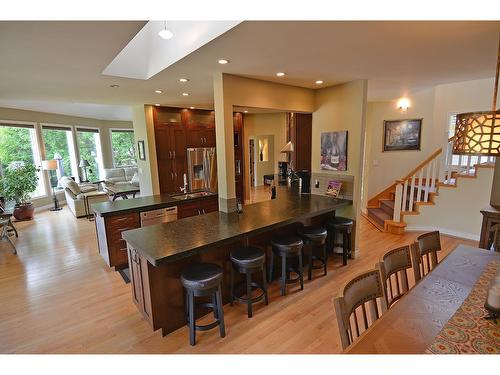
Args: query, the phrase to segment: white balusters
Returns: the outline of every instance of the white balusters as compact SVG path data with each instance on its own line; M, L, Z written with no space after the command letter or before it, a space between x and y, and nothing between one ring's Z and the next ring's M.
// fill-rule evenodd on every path
M406 206L407 201L408 185L408 180L405 180L404 185L402 200L402 211L407 211Z
M417 197L417 202L420 202L421 200L422 185L423 175L423 168L421 168L419 174L418 182Z
M413 211L413 205L415 189L415 183L416 175L415 173L412 177L411 183L410 194L409 207L409 211Z
M432 164L427 164L425 168L426 168L426 178L425 183L424 198L424 202L427 202L428 200L428 195L430 187L431 169Z

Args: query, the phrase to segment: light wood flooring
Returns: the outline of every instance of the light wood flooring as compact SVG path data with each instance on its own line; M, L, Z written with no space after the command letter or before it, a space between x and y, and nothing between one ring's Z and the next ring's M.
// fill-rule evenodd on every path
M120 275L107 267L97 251L94 223L83 219L75 219L66 207L61 212L37 212L35 220L16 224L21 236L16 242L19 255L13 255L5 242L0 243L0 353L340 353L341 349L335 316L331 300L344 284L356 274L372 267L383 253L392 248L413 241L417 233L410 233L400 236L380 232L364 219L361 223L359 256L345 267L341 267L341 259L336 257L330 262L328 276L317 275L312 281L306 281L304 292L292 291L285 297L280 297L276 281L272 286L269 306L256 305L253 318L247 319L244 305L224 306L227 336L221 340L217 330L197 333L197 346L191 347L188 343L188 335L185 327L163 338L160 332L153 332L132 303L130 286L124 283ZM443 256L460 243L477 246L476 242L442 236Z

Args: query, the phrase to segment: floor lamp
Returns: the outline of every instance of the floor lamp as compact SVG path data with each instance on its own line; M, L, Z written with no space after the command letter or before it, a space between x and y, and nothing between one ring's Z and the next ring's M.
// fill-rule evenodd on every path
M45 170L49 171L50 184L52 188L53 195L54 207L50 210L53 211L58 211L62 210L62 207L60 207L57 198L55 191L55 187L52 184L51 172L50 171L54 171L57 170L58 166L57 160L53 159L54 160L43 160L42 163L42 169Z

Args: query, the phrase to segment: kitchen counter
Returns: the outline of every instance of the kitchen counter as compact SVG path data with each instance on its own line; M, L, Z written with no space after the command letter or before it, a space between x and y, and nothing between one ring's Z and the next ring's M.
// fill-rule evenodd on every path
M185 325L185 294L179 279L183 269L194 262L206 262L215 263L221 266L227 276L231 270L230 252L243 245L259 246L266 251L267 265L272 254L268 246L270 239L278 235L294 234L301 225L314 225L323 223L334 214L335 210L352 204L351 201L318 195L301 195L284 187L278 187L277 199L245 205L241 214L216 212L184 218L176 221L125 231L121 234L127 246L133 302L154 331L161 328L163 336ZM229 302L229 277L223 277L222 296L225 302ZM235 290L239 293L244 293L242 281L236 281ZM207 312L200 310L200 315Z
M301 195L291 192L285 188L280 188L277 199L243 206L243 213L232 213L214 212L204 215L191 217L168 223L123 232L122 237L125 241L144 256L151 264L155 266L193 255L197 252L213 246L221 245L228 241L233 242L244 236L253 235L298 221L323 214L351 204L351 201L316 195Z
M218 195L215 193L209 192L206 196L188 199L183 199L181 200L172 198L172 195L178 195L176 194L164 194L140 197L132 199L121 200L117 200L113 202L104 202L93 204L91 207L95 214L103 217L111 215L122 214L133 212L137 212L146 211L164 208L188 202L200 200Z

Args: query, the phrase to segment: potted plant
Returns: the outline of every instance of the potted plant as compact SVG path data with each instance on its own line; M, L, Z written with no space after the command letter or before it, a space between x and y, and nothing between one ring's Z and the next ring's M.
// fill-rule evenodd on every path
M30 201L30 193L34 192L37 188L38 176L37 174L38 170L33 164L21 162L11 162L4 172L4 175L1 180L0 189L5 200L14 200L16 203L13 215L17 220L28 220L33 218L34 211L34 207Z

